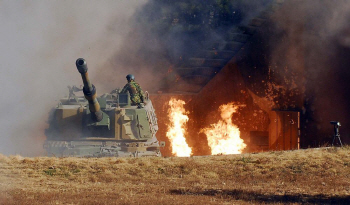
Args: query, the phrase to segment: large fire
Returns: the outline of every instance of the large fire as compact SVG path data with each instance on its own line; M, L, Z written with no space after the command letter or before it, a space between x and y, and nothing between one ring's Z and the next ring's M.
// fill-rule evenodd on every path
M185 125L189 119L187 115L186 111L184 107L185 102L181 100L177 100L173 98L169 101L169 105L170 107L168 110L168 115L170 120L170 124L168 126L168 131L165 135L169 138L172 149L172 153L176 156L184 157L189 156L191 155L192 151L192 150L188 145L186 142L185 133L186 133L185 126Z
M239 106L232 104L234 103L228 103L230 104L221 105L219 108L221 115L222 120L219 120L216 124L212 124L208 127L201 130L207 137L209 147L211 148L211 155L224 154L237 154L241 153L246 146L244 142L240 137L240 133L239 129L236 125L232 123L232 114L236 112Z

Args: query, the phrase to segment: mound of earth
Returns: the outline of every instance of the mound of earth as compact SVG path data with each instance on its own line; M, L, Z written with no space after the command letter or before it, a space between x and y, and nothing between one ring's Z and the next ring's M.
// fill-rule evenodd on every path
M258 153L237 155L178 158L174 157L168 158L55 158L42 157L30 158L18 156L8 156L0 155L0 204L262 204L266 203L277 204L293 203L298 204L310 203L333 204L345 204L350 201L350 147L342 148L326 148Z

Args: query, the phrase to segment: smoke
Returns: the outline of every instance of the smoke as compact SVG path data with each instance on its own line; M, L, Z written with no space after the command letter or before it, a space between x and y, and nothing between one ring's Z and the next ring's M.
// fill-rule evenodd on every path
M189 87L203 87L203 85L196 85L196 82L187 82L194 79L181 74L177 68L190 67L189 62L189 58L195 57L200 58L202 50L213 51L213 44L219 43L223 44L231 39L227 39L227 34L232 32L240 26L245 26L248 24L270 5L271 0L260 1L230 0L219 1L211 0L187 0L173 1L149 0L142 8L138 10L133 18L131 31L123 43L120 50L117 51L111 61L114 66L106 66L106 70L112 75L104 76L100 76L101 79L106 79L106 88L109 81L125 81L125 75L128 73L119 73L115 66L119 66L128 72L133 73L143 89L155 93L182 93L175 87L183 83L182 92ZM166 124L169 118L161 111L166 103L166 97L156 96L152 95L153 105L155 105L159 124L159 130L157 134L158 139L166 141ZM204 141L198 137L198 132L203 126L201 119L194 115L193 112L189 118L196 122L189 126L193 132L189 135L193 144L196 154L210 153L207 145L203 146L198 143L204 144L206 140ZM197 107L189 110L196 112L205 119L210 117L210 111L216 112L216 108L205 106L204 110ZM214 104L218 106L222 103L223 99L212 98L206 97L206 103L200 103L204 101L198 97L198 104ZM191 96L182 97L187 101L193 98ZM227 95L225 99L233 100L234 97ZM161 154L166 155L171 153L163 150ZM202 73L189 74L190 75L207 75ZM192 100L191 104L195 104Z
M289 90L298 89L304 93L303 116L303 134L306 140L305 143L311 145L321 144L325 142L330 142L329 137L333 131L328 121L337 120L342 123L342 133L345 140L349 136L350 130L350 124L348 119L350 98L347 97L350 93L349 89L347 89L350 85L349 80L350 74L348 66L350 61L348 57L350 53L349 42L350 28L348 24L350 17L350 2L345 0L335 1L325 1L319 0L311 1L292 0L294 1L285 1L283 7L274 14L269 30L264 35L266 40L268 38L269 50L266 52L270 54L269 65L274 72L275 77L279 78L280 84L285 85Z
M176 73L171 71L173 67L184 63L187 57L195 53L203 46L200 42L205 38L207 43L222 38L219 32L212 32L210 27L218 27L227 29L231 26L217 24L221 17L217 15L226 13L215 7L209 7L205 5L216 1L193 1L187 4L192 8L193 13L178 13L186 1L174 3L166 1L148 0L92 1L82 1L1 1L0 11L1 31L0 77L2 88L0 128L1 132L0 141L0 153L7 154L37 155L43 153L42 145L45 138L44 131L47 126L48 117L51 109L57 104L57 100L68 93L67 85L81 85L81 78L74 65L75 60L79 57L87 59L91 80L96 85L98 95L124 85L126 74L133 73L145 90L157 91L170 85L176 77ZM252 15L259 10L242 2L238 5L233 5L227 0L228 6L237 6L235 12L229 15L231 23L235 25L243 22ZM205 32L199 29L204 23ZM194 30L189 29L193 25Z
M82 1L0 1L0 20L1 24L0 37L0 46L1 50L0 61L1 102L0 113L0 153L7 154L36 155L44 153L42 146L45 138L44 131L47 126L49 111L57 104L57 100L68 93L67 85L81 85L81 78L75 67L75 60L79 57L83 57L87 60L91 77L98 74L96 73L101 71L121 44L124 37L129 31L129 21L135 10L146 2L138 0L102 1ZM98 87L99 81L92 82ZM97 91L101 94L99 87Z
M177 83L183 83L188 86L184 80L180 78L177 68L190 66L189 58L200 57L202 51L212 49L213 44L219 42L224 43L229 30L247 24L250 20L258 15L272 0L256 0L252 1L236 0L232 1L228 0L221 1L209 0L188 0L172 1L150 0L137 12L133 18L131 31L123 43L120 50L117 51L111 60L111 64L115 66L106 66L106 68L111 75L107 76L100 76L100 78L109 79L107 82L114 80L117 81L121 80L125 81L126 72L120 73L113 68L119 66L131 73L135 74L136 80L142 85L144 89L153 92L173 92L172 87Z

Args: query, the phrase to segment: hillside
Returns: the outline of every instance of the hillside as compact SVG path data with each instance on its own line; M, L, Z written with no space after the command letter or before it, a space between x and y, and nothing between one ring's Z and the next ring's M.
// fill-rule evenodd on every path
M6 156L0 155L0 204L262 204L266 203L279 204L291 203L298 204L302 203L345 204L350 200L350 147L343 148L332 148L312 149L281 152L270 152L254 154L181 158L50 158L46 157L26 158L19 156Z

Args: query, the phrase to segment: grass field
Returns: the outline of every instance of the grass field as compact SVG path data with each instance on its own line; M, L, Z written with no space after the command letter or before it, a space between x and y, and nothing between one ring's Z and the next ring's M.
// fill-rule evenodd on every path
M251 154L180 158L52 158L45 157L27 158L19 156L6 156L0 155L0 204L203 204L308 204L350 204L350 147L343 148L328 148L271 152Z

